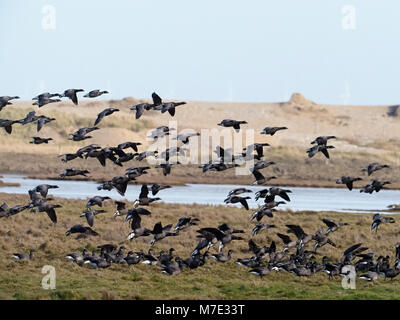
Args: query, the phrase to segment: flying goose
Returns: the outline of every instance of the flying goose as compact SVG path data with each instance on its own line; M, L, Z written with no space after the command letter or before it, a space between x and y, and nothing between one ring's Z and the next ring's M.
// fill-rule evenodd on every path
M228 193L227 197L228 196L229 197L234 195L238 195L244 193L249 193L253 192L252 190L244 188L236 188L232 190Z
M249 210L249 208L248 204L246 200L251 199L251 197L242 197L234 195L232 196L230 196L223 201L227 204L232 203L230 204L241 203L243 207L247 210Z
M324 218L322 220L328 228L326 232L325 231L325 235L327 235L332 232L337 231L340 227L348 225L348 223L335 223L334 221Z
M134 206L138 206L140 205L147 206L151 203L155 201L161 200L162 199L157 197L155 198L149 198L148 196L149 192L148 188L146 184L143 184L141 188L141 191L139 195L139 199L135 200Z
M336 136L320 136L316 138L311 142L311 144L324 145L326 146L328 142L329 139L336 139Z
M286 127L268 127L264 128L261 132L261 134L264 134L273 136L277 131L282 130L289 129Z
M51 138L44 138L36 137L32 137L33 140L29 143L32 144L44 144L42 143L48 144L49 141L54 140Z
M87 174L91 173L87 170L79 170L72 168L71 168L64 170L60 175L61 179L62 178L74 176L81 175L85 177L87 177L86 173Z
M189 142L189 138L196 136L200 136L200 133L180 133L182 134L178 134L174 139L174 140L178 140L182 142L184 144L188 144Z
M36 208L32 209L32 211L37 212L46 212L51 221L55 224L57 223L57 218L55 210L55 208L61 208L61 205L55 205L44 202L37 206Z
M275 176L268 177L264 177L258 170L253 170L252 173L256 180L251 184L256 185L262 185L273 179L277 179L276 178Z
M87 134L91 132L100 129L97 127L83 127L85 128L81 128L75 132L70 135L73 137L69 138L69 140L76 141L81 141L87 139L92 138L92 136L87 136Z
M272 218L273 216L273 212L277 211L276 210L272 208L273 209L265 208L261 207L260 209L252 214L251 215L250 220L252 220L256 219L258 223L259 222L260 222L264 216L266 216Z
M20 97L18 96L1 96L0 99L0 112L5 106L9 105L13 104L10 102L11 100L20 99Z
M38 116L35 121L36 121L37 125L37 132L39 132L43 126L44 125L52 121L53 121L57 120L54 118L50 118L46 116L42 115L40 116Z
M70 99L75 105L78 105L78 101L77 94L78 92L82 92L85 90L81 89L68 89L64 91L64 93L60 96L62 97L66 97Z
M267 162L263 160L259 160L255 165L250 167L250 171L252 172L254 171L258 171L262 169L266 168L272 165L275 165L276 163L272 161Z
M128 236L127 240L131 240L138 237L147 236L151 234L151 230L142 227L141 224L141 215L149 215L152 213L151 212L143 208L139 208L137 209L131 209L129 210L126 218L125 221L127 221L131 220L131 228L132 230Z
M86 206L88 208L92 206L96 205L100 207L102 207L102 203L103 201L111 199L111 198L107 196L103 197L99 196L95 196L91 198L90 198L87 203Z
M173 230L174 231L184 230L185 229L191 226L196 225L200 220L197 218L193 218L185 216L183 217L182 217L178 220L177 224Z
M324 144L317 144L317 145L307 150L306 153L308 153L308 157L311 158L316 154L319 152L321 152L328 160L330 157L328 151L328 149L336 148L333 146L328 146Z
M172 116L176 115L175 114L175 109L177 106L184 105L187 103L185 102L169 102L167 103L163 103L161 106L161 113L164 113L168 111L168 113Z
M0 127L3 127L8 134L11 134L12 132L12 125L14 125L16 123L20 123L20 121L18 120L0 119Z
M105 210L97 210L87 209L79 216L81 217L85 217L87 221L89 226L92 227L93 227L94 223L94 216L98 214L106 212Z
M66 231L66 236L68 236L71 234L78 233L86 235L96 236L100 235L98 233L93 230L89 227L85 227L79 224L76 224Z
M253 236L259 233L260 231L265 229L276 228L276 226L275 225L263 224L259 224L255 226L252 231L252 236Z
M378 230L378 228L381 224L388 223L395 223L395 221L393 217L389 217L385 216L385 217L382 216L378 213L373 215L373 221L371 227L371 231L374 229L376 229L376 234Z
M99 113L97 118L94 124L95 127L103 118L112 114L121 110L114 108L106 108L101 112Z
M51 99L50 97L46 97L42 96L43 97L38 96L40 97L31 105L36 105L40 108L48 104L61 102L61 99Z
M166 237L172 236L176 236L179 234L171 232L170 231L172 224L170 224L166 226L163 227L161 223L162 222L159 222L155 224L152 231L150 232L153 234L153 238L151 239L150 244L154 246L155 242L159 241L165 238Z
M103 90L105 91L103 91L96 89L91 91L82 97L89 98L95 98L104 94L108 94L110 92Z
M218 124L217 125L225 127L233 127L237 133L238 132L240 131L240 125L243 124L247 124L247 122L245 121L240 121L228 119L224 119L226 120L223 120Z
M380 170L384 168L390 168L390 166L386 164L382 165L376 162L372 162L374 163L370 163L367 167L362 169L361 171L363 172L367 172L369 177L373 172Z
M117 149L123 150L131 147L134 152L138 152L138 146L142 145L142 143L138 142L126 142L119 144L117 147Z
M340 179L336 180L336 184L345 184L350 191L352 190L353 186L353 182L357 181L361 181L362 179L358 177L342 176Z
M53 189L60 188L56 185L42 184L37 186L34 189L35 191L41 194L42 197L46 198L48 193L49 188L50 189Z
M256 152L259 159L260 159L264 156L263 152L263 148L269 146L271 146L267 143L254 143L250 145L249 145L242 149L245 151L245 154L249 154L254 152L254 151ZM273 162L272 164L274 164Z

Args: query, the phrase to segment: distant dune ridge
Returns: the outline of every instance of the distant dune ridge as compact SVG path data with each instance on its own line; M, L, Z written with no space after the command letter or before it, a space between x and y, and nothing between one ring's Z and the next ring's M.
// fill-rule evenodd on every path
M80 100L78 107L67 101L47 105L41 108L32 105L32 101L16 101L2 110L0 117L10 119L21 119L30 111L35 110L37 114L56 118L57 120L45 125L38 135L35 124L22 125L14 125L12 134L8 135L0 129L0 173L23 172L33 175L51 176L69 166L86 168L90 166L97 166L96 159L78 160L64 164L55 156L65 153L74 152L79 148L91 143L96 143L102 146L114 146L126 141L139 141L143 143L139 151L144 151L151 142L146 140L149 130L164 125L169 125L169 121L177 121L178 132L184 129L192 129L199 132L203 129L221 128L216 125L223 119L233 119L244 120L249 123L242 126L243 132L250 128L255 129L255 142L268 142L272 146L266 149L267 160L277 161L277 165L268 169L271 174L279 176L274 184L284 183L302 185L335 185L334 180L343 175L353 174L371 162L386 162L395 168L399 166L400 120L397 116L389 114L389 106L350 106L319 104L308 99L299 93L294 93L288 102L258 103L211 102L188 101L187 105L178 108L174 117L154 111L148 111L137 121L134 112L128 109L132 106L149 100L130 98L118 100ZM232 177L230 173L201 173L197 166L185 167L181 166L174 171L175 177L167 177L165 181L180 182L212 182L240 183L249 184L252 180L251 176ZM317 156L308 160L305 150L309 148L312 140L319 135L334 135L339 138L334 142L335 148L331 153L331 160L327 161L322 157ZM99 112L109 107L118 108L119 112L103 119L99 125L100 129L91 133L93 139L77 142L67 140L69 134L84 126L92 126ZM111 163L99 172L106 177L109 173L124 172L124 168L136 164L130 161L122 168L117 168ZM272 136L259 134L266 126L285 126L289 128ZM29 143L32 136L51 137L55 140L48 144L34 145ZM395 186L400 182L387 171L376 174L380 178L390 177ZM41 157L46 158L46 163L36 162ZM27 164L25 159L29 159L34 163ZM143 179L152 179L150 176Z

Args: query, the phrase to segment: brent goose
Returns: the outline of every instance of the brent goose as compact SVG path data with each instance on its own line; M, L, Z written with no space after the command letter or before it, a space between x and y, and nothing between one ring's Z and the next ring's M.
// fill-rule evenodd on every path
M106 212L105 210L95 210L87 209L79 216L81 217L85 217L87 221L89 226L92 227L93 227L94 223L94 216L98 214Z
M152 231L150 232L153 234L153 238L151 239L150 244L154 246L155 242L159 241L165 238L166 237L172 236L176 236L179 234L171 232L170 231L172 224L170 224L166 226L163 227L161 223L162 222L159 222L155 224Z
M49 189L53 189L60 188L56 185L40 184L42 185L38 185L34 190L39 193L40 193L42 197L46 198L48 193L48 191Z
M143 208L139 208L137 209L133 209L129 210L126 218L125 221L127 221L131 220L131 228L132 230L129 235L128 234L127 240L131 240L138 237L147 236L151 234L151 230L148 229L141 226L141 215L149 215L152 213L151 212Z
M252 190L244 188L236 188L232 190L228 193L227 197L228 196L229 197L233 195L238 195L244 193L249 193L253 192Z
M60 96L62 97L66 97L70 99L75 105L78 105L78 101L77 94L78 92L82 92L85 90L81 89L68 89L64 91L64 93Z
M105 91L103 91L96 89L91 91L82 97L89 98L95 98L104 94L108 94L110 92L103 90Z
M149 192L148 188L146 184L143 184L141 188L141 191L139 195L139 199L136 200L134 204L134 206L138 206L140 205L147 206L151 203L155 201L161 200L162 199L157 197L155 198L149 198L148 196Z
M230 196L223 201L227 204L232 203L230 204L241 203L246 210L249 210L249 207L247 201L249 199L251 199L251 197L242 197L234 195L232 196Z
M371 230L376 229L376 233L378 231L378 227L382 224L387 223L395 223L395 221L393 217L384 217L377 213L378 214L374 214L373 219L372 225L371 226Z
M324 144L317 144L317 145L307 150L306 153L308 153L308 157L311 158L316 154L319 152L321 152L328 160L330 157L328 151L328 149L336 148L333 146L328 146Z
M345 184L350 191L352 190L353 186L353 182L357 181L361 181L362 179L358 177L343 176L335 182L337 183L335 184Z
M74 176L81 175L85 177L87 177L86 173L87 174L91 173L87 170L78 170L73 168L69 168L69 169L64 170L60 175L62 178Z
M219 262L226 262L230 260L231 259L231 255L233 251L232 250L228 250L228 253L225 255L224 253L220 253L214 254L211 256L213 258Z
M183 144L188 144L189 142L189 138L191 137L198 136L201 134L199 133L183 133L179 134L173 139L176 140L182 141Z
M267 127L262 130L264 131L261 131L261 134L264 134L273 136L277 131L282 130L289 129L286 127Z
M384 168L390 168L390 166L385 164L383 165L380 164L376 162L372 162L374 163L370 163L367 167L362 169L361 171L363 172L367 172L369 177L373 172L380 170Z
M85 227L79 224L72 226L71 228L67 230L66 235L67 236L69 236L71 234L77 233L94 236L96 236L100 235L89 227Z
M29 254L19 253L14 253L11 257L17 260L24 261L29 261L33 259L33 253L36 251L33 249L32 248L29 252Z
M43 115L39 116L35 120L37 124L37 132L39 132L43 126L44 125L52 121L53 121L57 120L54 118L50 118Z
M161 113L164 113L168 111L168 113L172 116L176 115L175 114L175 109L177 106L184 105L187 103L185 102L169 102L167 103L163 103L161 106ZM158 107L154 108L157 109L157 108Z
M182 217L178 220L177 224L173 230L174 231L184 230L185 229L191 226L196 225L200 220L197 218L193 218L185 216L183 217Z
M276 228L276 226L275 225L263 224L259 224L255 226L252 231L252 236L253 236L259 233L260 231L265 229Z
M103 197L99 196L95 196L91 198L90 198L86 205L87 209L88 208L92 206L96 205L100 207L102 207L102 203L103 201L111 199L111 198L107 196Z
M48 97L40 97L31 105L36 105L40 108L44 106L45 105L52 103L56 103L61 101L61 99L52 99Z
M258 170L253 170L252 173L256 180L251 184L256 185L262 185L273 179L277 179L276 178L275 176L268 177L264 177Z
M49 141L54 140L51 138L44 138L36 137L32 137L33 141L30 142L30 144L44 144L42 143L48 144Z
M94 124L96 126L103 118L112 114L121 110L114 108L106 108L106 109L99 113L97 118Z
M348 225L348 223L335 223L334 221L324 218L322 220L328 228L326 232L325 231L325 235L327 235L332 232L337 231L340 227Z
M138 152L138 146L142 145L143 144L139 142L126 142L119 144L117 147L117 149L123 150L128 148L132 148L133 151Z
M5 106L13 104L9 101L16 99L20 99L20 97L18 96L1 96L0 99L0 112Z
M336 139L336 136L320 136L316 138L311 142L311 144L324 145L326 146L328 142L329 139Z
M240 131L240 125L243 124L247 124L247 122L245 121L240 121L228 119L225 119L218 124L216 125L227 127L233 127L237 133L238 132Z

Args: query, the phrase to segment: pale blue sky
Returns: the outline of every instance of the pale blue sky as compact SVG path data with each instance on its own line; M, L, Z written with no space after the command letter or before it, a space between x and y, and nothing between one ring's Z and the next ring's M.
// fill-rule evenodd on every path
M217 101L283 101L289 99L291 93L300 92L316 102L338 104L400 104L399 65L400 1L343 0L242 1L222 0L218 1L164 0L136 1L110 0L0 0L0 66L1 70L0 95L19 95L26 100L43 91L60 91L71 87L89 90L96 88L109 89L112 93L108 98L121 98L129 96L148 99L154 90L164 98L177 99ZM49 30L42 29L42 7L51 4L56 10L56 28ZM355 6L355 29L343 29L342 21L345 16L341 11L344 5Z

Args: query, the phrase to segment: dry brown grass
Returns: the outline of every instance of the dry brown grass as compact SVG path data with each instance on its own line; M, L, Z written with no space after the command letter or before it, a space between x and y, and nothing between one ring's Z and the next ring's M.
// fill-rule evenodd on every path
M125 240L129 232L128 223L123 222L123 218L112 219L113 204L105 202L106 213L96 216L94 228L101 236L77 239L76 235L65 237L65 230L77 223L87 224L79 215L85 204L84 200L55 199L63 207L57 210L59 223L53 227L45 213L37 213L23 212L15 216L0 220L0 281L3 285L0 291L0 299L350 299L398 299L398 278L394 281L379 281L373 284L357 280L357 290L345 290L341 288L341 279L328 280L326 274L318 274L308 278L300 278L284 272L272 273L262 280L250 274L247 269L234 263L237 258L250 257L247 242L250 238L250 232L255 224L249 221L250 212L243 209L221 206L157 204L151 206L152 215L142 219L142 224L147 227L152 227L158 220L165 224L176 223L179 217L186 215L199 218L201 222L198 226L182 232L179 236L167 238L157 243L154 247L156 253L174 246L177 255L187 258L197 243L195 230L199 227L214 227L224 222L230 223L233 227L245 230L244 241L231 242L224 251L230 249L234 250L232 262L221 264L210 259L204 267L196 270L186 270L180 275L171 277L161 274L159 267L113 265L105 270L95 270L80 267L64 259L65 254L85 248L91 250L100 244L109 243L126 246L128 250L148 250L150 237L137 239L131 242ZM394 256L394 245L400 241L398 222L382 226L377 234L369 230L373 215L365 214L322 212L300 212L280 211L272 219L264 218L264 223L276 224L277 228L262 232L253 238L258 245L269 245L272 240L276 241L279 250L282 246L280 239L276 236L277 232L286 233L285 224L298 224L308 233L313 233L320 227L324 226L320 219L327 218L350 224L329 236L339 246L335 248L326 246L319 250L318 261L324 254L335 260L339 259L344 250L351 245L360 242L378 255L387 255ZM56 267L57 283L56 290L45 290L41 288L41 269L45 264ZM10 256L15 252L26 252L32 248L38 249L33 261L26 263L15 262ZM10 206L27 202L28 198L24 195L12 195L0 193L0 199L7 202Z

